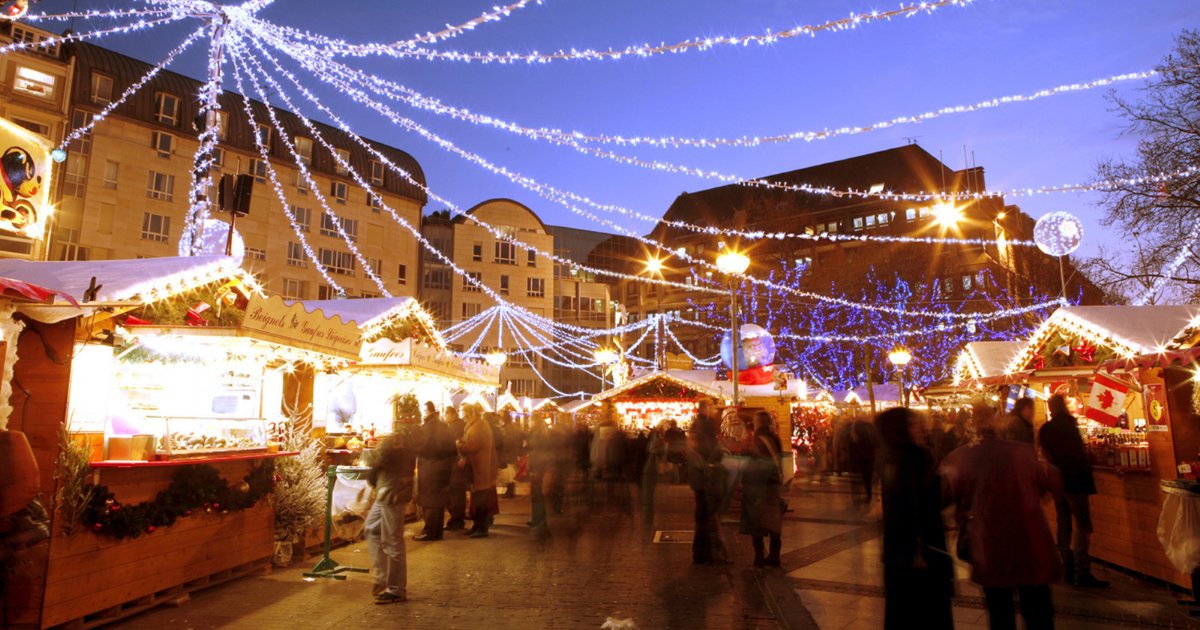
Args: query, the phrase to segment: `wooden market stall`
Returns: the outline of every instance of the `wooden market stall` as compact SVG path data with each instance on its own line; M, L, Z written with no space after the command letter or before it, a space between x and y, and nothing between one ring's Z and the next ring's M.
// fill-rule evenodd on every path
M1066 395L1085 435L1099 493L1090 500L1093 529L1090 552L1095 558L1143 575L1191 589L1191 577L1177 570L1166 557L1156 532L1164 497L1159 483L1180 477L1180 466L1200 461L1200 417L1197 413L1191 351L1200 339L1200 305L1171 306L1085 306L1060 308L1026 341L1004 369L1008 375L1021 375L1041 401L1056 393ZM1048 415L1045 403L1037 405L1035 423L1040 427Z
M929 407L944 410L964 407L974 402L996 395L997 386L1017 381L1006 378L1005 371L1015 356L1024 345L1024 341L976 341L967 343L956 356L950 377L921 390L920 395Z
M283 387L297 365L326 369L356 358L356 328L320 316L286 320L275 315L254 281L229 257L195 257L79 262L0 261L0 275L46 285L72 297L82 308L64 302L17 307L16 321L23 326L16 348L10 425L25 431L35 446L46 497L58 496L44 562L26 584L35 604L21 623L34 627L100 625L166 601L186 599L188 591L268 568L277 528L271 502L273 460L281 456L270 423L285 420Z

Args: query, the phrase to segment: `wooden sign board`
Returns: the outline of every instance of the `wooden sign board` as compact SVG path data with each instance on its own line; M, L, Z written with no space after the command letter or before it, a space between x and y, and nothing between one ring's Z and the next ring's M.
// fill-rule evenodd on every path
M416 343L411 339L406 339L399 342L385 339L381 339L363 345L360 361L363 365L390 365L411 367L465 381L498 385L500 377L500 369L484 362L459 357L426 344Z
M273 342L353 360L359 359L362 344L360 329L352 322L345 322L338 316L327 318L322 310L307 311L301 302L285 303L281 296L276 295L269 298L253 295L249 301L241 328Z

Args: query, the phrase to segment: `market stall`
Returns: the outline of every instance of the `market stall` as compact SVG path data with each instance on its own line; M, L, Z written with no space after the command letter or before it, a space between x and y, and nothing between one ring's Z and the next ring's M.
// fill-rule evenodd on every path
M10 398L15 418L38 446L38 464L57 479L46 484L47 496L57 497L47 560L38 584L41 626L102 623L186 595L188 589L264 569L273 551L277 522L268 496L279 479L273 460L294 453L280 452L276 436L292 414L283 404L285 383L293 372L330 369L357 358L357 328L320 317L285 322L268 316L267 298L231 258L197 257L109 261L45 263L0 260L0 274L47 286L73 298L82 308L63 301L16 308L23 329L12 381L22 385ZM281 332L295 325L302 335Z
M1091 553L1097 559L1190 589L1191 577L1171 564L1156 532L1164 497L1159 484L1200 469L1200 417L1197 413L1192 353L1200 336L1200 305L1174 306L1094 306L1061 308L1043 323L1004 368L1008 376L1021 375L1023 381L1042 401L1054 394L1063 394L1080 422L1094 468L1098 493L1091 501L1092 526ZM1046 421L1046 404L1037 404L1035 425Z
M606 402L611 402L621 425L626 428L646 428L655 427L665 422L675 421L683 430L689 427L697 412L699 400L708 398L724 402L727 398L719 388L713 386L713 372L701 370L670 370L666 371L651 371L634 377L621 385L596 394L591 402L598 407Z

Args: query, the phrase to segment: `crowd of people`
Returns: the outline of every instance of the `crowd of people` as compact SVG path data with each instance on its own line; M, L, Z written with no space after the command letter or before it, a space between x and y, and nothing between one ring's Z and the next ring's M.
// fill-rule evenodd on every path
M761 412L748 425L729 430L738 420L722 422L712 401L705 400L687 433L672 420L648 430L630 432L620 427L611 406L604 406L596 425L534 422L527 428L473 404L439 411L429 402L420 427L399 427L365 457L375 498L364 527L375 578L374 597L378 604L406 601L404 521L406 506L415 499L424 526L411 538L422 543L442 540L446 531L462 530L469 538L486 538L501 505L500 496L514 496L517 474L529 482L531 505L529 526L534 535L549 536L548 514L563 514L573 506L590 513L625 518L639 512L646 527L654 524L655 489L659 482L690 484L696 501L693 561L698 564L729 563L721 538L719 516L729 507L732 494L741 489L741 533L750 537L756 567L780 567L783 497L782 442L775 432L775 419ZM725 456L732 451L740 455L736 464Z

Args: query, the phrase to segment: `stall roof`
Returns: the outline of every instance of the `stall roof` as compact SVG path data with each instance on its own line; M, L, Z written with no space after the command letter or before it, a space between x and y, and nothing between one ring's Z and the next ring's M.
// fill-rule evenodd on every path
M1183 305L1117 306L1075 306L1059 308L1039 327L1007 364L1005 372L1020 371L1047 339L1059 328L1065 328L1090 337L1112 349L1125 358L1177 349L1188 341L1187 337L1194 333L1200 325L1200 304Z
M385 326L392 321L411 314L415 315L441 349L445 349L445 342L431 319L415 298L405 296L385 298L363 298L320 300L304 300L299 302L309 311L320 309L328 319L339 315L343 321L355 323L361 330L368 331L373 328Z
M870 405L870 392L865 384L854 388L845 390L833 390L828 393L836 404L847 404L855 400L865 405ZM894 383L874 383L872 387L875 401L896 402L900 400L900 387Z
M600 402L620 395L647 383L657 380L666 380L678 385L695 391L702 395L717 398L725 398L721 391L712 385L714 373L706 370L669 370L667 371L653 371L642 374L618 386L596 394L593 398L593 402Z
M152 301L168 294L184 291L205 285L223 278L248 277L234 258L219 256L198 256L116 260L43 262L12 259L0 259L0 276L44 287L56 292L66 301L67 296L82 303L85 297L90 297L89 303L138 302ZM85 296L94 277L97 289L94 296Z
M980 376L984 377L1002 374L1005 368L1023 345L1021 341L978 341L966 344L964 351L973 361Z
M578 400L575 400L562 404L561 408L564 412L573 414L578 412L592 404L592 400L586 399L582 399Z

